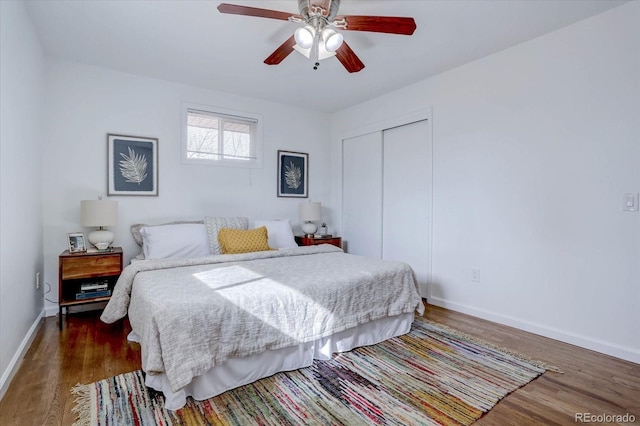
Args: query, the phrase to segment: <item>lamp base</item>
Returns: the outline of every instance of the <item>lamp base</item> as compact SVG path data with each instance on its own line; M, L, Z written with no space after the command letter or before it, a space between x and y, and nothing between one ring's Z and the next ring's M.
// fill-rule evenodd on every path
M99 250L106 250L110 246L114 239L114 235L113 232L106 230L96 230L89 233L88 238L89 242L95 246Z
M302 228L303 232L304 232L306 237L313 237L313 236L317 230L317 225L312 222L308 221L303 223Z

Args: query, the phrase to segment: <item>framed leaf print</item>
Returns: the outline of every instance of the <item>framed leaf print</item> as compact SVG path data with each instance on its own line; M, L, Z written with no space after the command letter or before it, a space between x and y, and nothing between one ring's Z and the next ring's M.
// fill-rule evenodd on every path
M278 197L291 197L308 198L308 154L304 153L284 151L278 150L278 189L277 193Z
M108 195L123 195L158 196L158 139L142 137L108 134Z

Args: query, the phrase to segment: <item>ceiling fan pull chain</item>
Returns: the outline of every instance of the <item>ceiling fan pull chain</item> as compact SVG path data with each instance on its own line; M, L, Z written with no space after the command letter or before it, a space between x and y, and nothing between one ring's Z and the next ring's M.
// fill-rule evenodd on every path
M313 69L317 71L319 64L319 44L321 40L320 39L320 33L316 31L312 48L312 56L315 62Z

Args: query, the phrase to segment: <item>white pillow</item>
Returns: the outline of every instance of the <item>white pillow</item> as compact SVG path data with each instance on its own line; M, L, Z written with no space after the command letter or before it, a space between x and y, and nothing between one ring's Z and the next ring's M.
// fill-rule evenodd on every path
M193 220L189 221L174 221L167 223L157 225L137 224L131 225L130 230L133 237L137 244L142 247L143 243L142 235L140 234L140 230L142 227L157 226L162 226L178 224L193 223L199 223L203 224L204 220L195 221L197 220Z
M281 220L257 220L253 222L253 227L258 228L266 225L268 233L268 245L272 248L288 248L297 247L292 230L289 219L285 219Z
M179 224L159 226L146 226L139 229L143 239L143 253L146 259L183 258L201 257L210 255L207 230L205 224Z

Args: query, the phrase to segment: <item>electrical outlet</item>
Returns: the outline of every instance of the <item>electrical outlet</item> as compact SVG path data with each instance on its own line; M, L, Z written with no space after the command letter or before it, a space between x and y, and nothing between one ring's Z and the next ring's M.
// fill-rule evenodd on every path
M471 281L474 282L480 282L480 269L476 268L473 268L471 271Z
M40 272L36 272L36 290L39 290L40 288Z
M623 211L637 212L639 208L638 203L639 205L639 194L637 193L625 193L623 197Z

